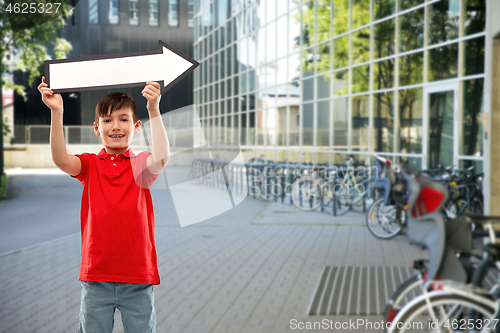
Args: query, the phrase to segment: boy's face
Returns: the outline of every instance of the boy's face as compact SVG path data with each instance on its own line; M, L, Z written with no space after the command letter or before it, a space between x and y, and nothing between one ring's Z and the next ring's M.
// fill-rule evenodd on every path
M140 120L134 123L131 108L121 108L123 109L116 110L111 113L108 110L108 114L104 117L99 117L99 124L94 123L94 130L96 135L101 137L107 153L117 155L125 152L128 150L134 134L139 132L141 124Z

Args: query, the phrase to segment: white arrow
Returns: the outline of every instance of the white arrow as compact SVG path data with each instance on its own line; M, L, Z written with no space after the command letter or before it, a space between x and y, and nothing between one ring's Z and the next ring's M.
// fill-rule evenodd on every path
M161 93L165 92L197 67L199 63L159 40L159 51L142 52L97 56L45 61L45 71L46 81L50 88L56 93L133 87L145 85L147 81L163 82Z

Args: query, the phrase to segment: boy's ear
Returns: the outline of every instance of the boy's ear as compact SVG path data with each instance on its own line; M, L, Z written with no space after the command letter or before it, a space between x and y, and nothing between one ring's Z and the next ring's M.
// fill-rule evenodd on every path
M97 124L94 122L93 124L95 135L99 137L100 135L99 129Z
M141 126L141 121L139 120L135 123L134 127L135 125L134 130L134 135L138 134L140 130Z

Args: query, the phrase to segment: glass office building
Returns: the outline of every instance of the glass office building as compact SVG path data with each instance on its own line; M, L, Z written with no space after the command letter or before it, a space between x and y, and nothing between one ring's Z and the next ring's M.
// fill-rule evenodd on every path
M353 155L359 163L371 164L373 152L397 162L405 161L422 168L453 165L464 167L471 165L482 171L484 155L483 113L485 76L486 0L196 0L195 4L194 29L194 55L201 65L195 73L194 98L208 140L232 142L240 145L248 161L258 159L330 165L340 163L345 155Z

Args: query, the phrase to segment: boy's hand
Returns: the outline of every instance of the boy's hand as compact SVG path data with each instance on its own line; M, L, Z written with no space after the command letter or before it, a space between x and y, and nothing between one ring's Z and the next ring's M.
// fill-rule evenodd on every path
M42 96L42 101L53 111L58 112L62 112L63 110L63 101L61 95L58 93L53 93L53 92L48 86L45 82L45 77L42 77L42 83L38 86L38 90L39 90Z
M147 107L148 111L159 112L159 105L161 97L161 94L160 85L158 82L154 82L148 81L145 87L141 93L147 100Z

